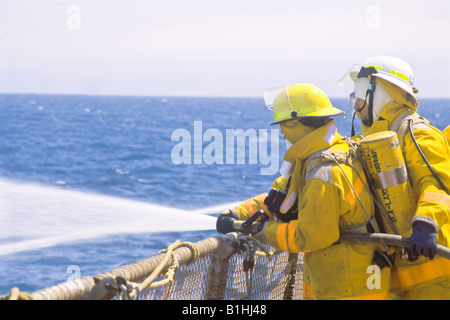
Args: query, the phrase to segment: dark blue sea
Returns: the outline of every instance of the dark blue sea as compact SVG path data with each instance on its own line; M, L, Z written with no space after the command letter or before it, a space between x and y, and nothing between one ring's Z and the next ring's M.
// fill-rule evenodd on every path
M257 194L268 191L281 163L286 147L277 126L270 126L273 114L265 108L263 98L130 97L113 96L12 94L0 94L0 295L8 293L14 285L22 291L31 292L78 277L98 274L152 256L178 239L182 241L197 241L215 234L215 219L221 210ZM443 130L449 123L449 100L424 98L418 111L437 127ZM333 104L347 112L347 116L336 120L341 135L350 135L351 113L348 99L332 99Z

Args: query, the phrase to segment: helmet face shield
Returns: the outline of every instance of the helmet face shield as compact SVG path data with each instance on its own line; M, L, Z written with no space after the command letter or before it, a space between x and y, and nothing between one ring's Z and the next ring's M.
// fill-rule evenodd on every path
M356 64L354 64L344 75L338 82L338 86L343 86L347 82L352 81L354 85L354 91L350 93L349 98L350 108L352 109L355 104L357 99L366 100L367 96L367 90L371 89L370 81L369 76L374 75L378 73L377 68L373 66L367 66L367 67Z
M290 100L289 91L289 86L285 85L270 89L264 91L264 98L266 107L273 112L274 117L274 121L277 123L284 121L291 120L296 118L296 112L293 107Z
M284 85L282 86L281 86L265 90L263 93L265 104L268 109L272 111L273 111L273 105L276 98L284 91L287 96L288 94L288 87L290 86Z
M354 91L352 92L351 92L349 96L350 110L353 109L354 105L355 107L356 99L357 99Z
M349 81L355 81L357 78L357 76L361 70L362 66L358 64L354 64L341 78L338 82L338 86L342 86Z
M369 78L364 77L356 80L354 84L354 90L355 98L357 98L365 100L367 95L367 90L371 89L370 82Z

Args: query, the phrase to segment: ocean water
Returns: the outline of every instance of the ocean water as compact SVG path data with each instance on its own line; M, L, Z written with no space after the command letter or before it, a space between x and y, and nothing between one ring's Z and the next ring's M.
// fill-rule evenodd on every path
M21 291L31 292L81 276L93 275L152 256L178 239L185 241L197 241L216 234L215 221L220 211L259 193L266 192L275 178L285 150L284 141L277 126L270 126L272 115L264 106L263 98L133 97L66 95L2 94L0 98L0 244L0 295L8 292L16 285ZM419 111L441 130L449 124L448 99L422 99ZM350 135L351 113L348 99L332 99L333 104L347 112L347 116L336 120L341 135ZM241 141L242 133L249 135Z

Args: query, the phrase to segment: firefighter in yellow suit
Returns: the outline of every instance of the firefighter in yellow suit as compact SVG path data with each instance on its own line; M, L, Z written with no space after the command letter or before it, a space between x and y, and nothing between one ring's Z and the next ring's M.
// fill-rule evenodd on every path
M238 219L244 220L261 208L273 218L267 222L262 232L264 241L278 249L292 253L304 251L304 266L303 270L304 286L303 298L322 299L386 299L390 297L389 290L390 267L380 269L373 261L376 253L382 246L374 244L359 244L337 243L341 231L366 233L377 228L374 218L374 204L369 192L364 186L365 178L361 162L357 159L348 164L349 146L338 133L333 117L344 113L341 110L334 108L326 95L316 86L309 84L299 84L274 91L272 107L275 120L274 124L280 124L281 130L285 137L292 145L285 154L284 158L289 167L282 176L275 180L269 193L262 194L247 201L228 212ZM340 159L334 159L337 154L344 156Z
M450 198L448 192L450 185L450 150L445 136L416 113L419 103L417 96L418 90L413 87L413 73L409 64L402 59L386 56L376 56L368 59L363 66L356 65L339 81L353 80L355 89L354 95L356 99L354 106L357 116L361 119L363 136L388 130L397 132L407 168L410 182L414 191L414 199L417 204L416 210L406 217L397 217L397 232L403 236L411 237L408 259L397 251L391 279L392 290L401 299L450 299L450 261L435 255L437 243L450 248Z

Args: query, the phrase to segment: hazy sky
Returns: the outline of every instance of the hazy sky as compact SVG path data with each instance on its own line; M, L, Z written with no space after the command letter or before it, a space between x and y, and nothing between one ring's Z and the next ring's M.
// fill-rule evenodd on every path
M422 97L450 97L450 2L446 0L398 0L380 1L350 0L179 0L0 0L0 92L144 95L223 96L261 96L264 89L286 84L305 82L316 84L332 97L348 96L350 88L338 88L337 81L355 63L363 63L366 58L376 55L396 55L408 61L415 71L416 86L420 89Z

